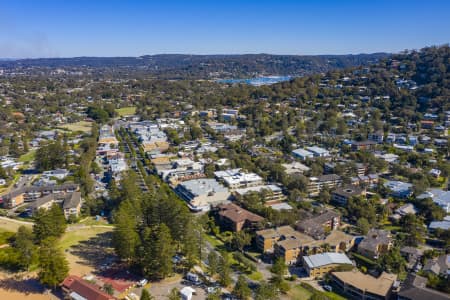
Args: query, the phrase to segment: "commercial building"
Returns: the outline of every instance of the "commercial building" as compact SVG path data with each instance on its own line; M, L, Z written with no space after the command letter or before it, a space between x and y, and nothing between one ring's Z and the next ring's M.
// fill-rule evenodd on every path
M241 169L230 169L223 171L218 171L214 172L216 179L224 183L228 187L233 190L235 189L258 186L264 184L263 178L255 173L250 173L242 172Z
M229 199L230 193L227 188L226 188L214 179L195 179L180 183L175 189L175 192L183 199L187 202L190 209L194 211L208 211L212 206L216 206L225 202Z

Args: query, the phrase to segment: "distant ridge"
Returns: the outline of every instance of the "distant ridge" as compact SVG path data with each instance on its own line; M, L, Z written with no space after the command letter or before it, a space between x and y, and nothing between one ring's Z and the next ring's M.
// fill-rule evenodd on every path
M375 53L369 54L329 55L285 55L263 54L226 54L206 55L172 54L143 55L138 57L84 57L62 58L46 58L7 60L0 61L0 67L7 68L28 68L32 67L51 68L111 68L133 70L158 75L162 74L169 76L207 78L216 76L221 78L230 77L242 77L258 75L281 75L300 76L328 71L334 69L339 69L372 64L391 55L387 53Z

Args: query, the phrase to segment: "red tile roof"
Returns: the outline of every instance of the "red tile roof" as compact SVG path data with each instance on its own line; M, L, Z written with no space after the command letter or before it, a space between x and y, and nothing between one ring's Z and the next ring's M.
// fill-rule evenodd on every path
M115 300L116 298L102 291L99 286L90 283L77 276L71 275L66 277L62 284L62 287L67 289L71 292L74 292L85 298L89 300Z

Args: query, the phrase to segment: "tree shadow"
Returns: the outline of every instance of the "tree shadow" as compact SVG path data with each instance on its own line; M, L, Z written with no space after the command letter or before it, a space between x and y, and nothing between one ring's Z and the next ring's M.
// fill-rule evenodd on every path
M45 293L46 289L36 278L25 278L23 279L16 276L15 277L2 279L0 281L0 289L3 289L7 291L11 291L23 293L27 295L30 294L41 294Z
M83 265L93 266L97 269L100 267L105 266L106 267L116 260L116 257L112 248L112 232L105 232L98 235L87 240L79 242L77 245L70 247L69 252L73 255L78 257L82 260L76 262Z

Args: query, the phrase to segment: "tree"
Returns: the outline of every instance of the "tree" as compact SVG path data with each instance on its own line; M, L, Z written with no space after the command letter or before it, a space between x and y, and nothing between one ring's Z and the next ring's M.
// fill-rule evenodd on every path
M239 299L245 300L249 298L251 295L251 290L248 285L247 281L243 275L240 275L237 281L232 293Z
M35 216L34 215L35 221L33 228L33 233L37 242L39 243L43 240L50 237L58 238L62 236L66 229L67 225L65 217L63 212L60 206L55 203L47 210L43 209L39 209Z
M384 270L389 272L391 273L395 273L397 274L404 271L406 265L406 261L400 253L400 249L398 247L394 247L388 252L381 255L377 262L378 263L378 267L380 270Z
M114 290L112 285L110 283L106 283L103 287L104 290L107 294L112 295L114 294Z
M361 234L366 235L369 230L371 226L366 218L363 217L358 219L357 224L356 224Z
M142 254L141 252L142 259L141 266L145 275L155 279L162 279L173 273L173 266L172 259L175 253L174 242L172 239L169 228L164 224L162 224L157 227L146 229L143 234L144 238L142 246Z
M219 265L219 258L216 252L215 251L211 251L208 255L208 272L210 276L214 276L217 273Z
M221 257L219 265L220 276L219 281L222 286L226 287L230 285L231 283L231 273L230 264L228 256L228 253L224 253Z
M277 289L274 285L264 282L260 284L260 285L256 290L255 296L255 300L274 300L278 299Z
M38 274L39 280L41 283L52 288L56 288L56 287L68 274L69 269L67 260L61 250L57 245L57 240L53 236L42 241L39 251L39 268L40 270Z
M282 277L286 274L287 267L282 257L278 257L275 262L272 266L270 270L271 272L277 276Z
M180 298L180 293L178 289L177 288L173 288L170 292L168 296L168 299L171 300L179 300Z
M19 226L13 245L19 255L19 262L20 266L27 270L28 270L30 266L36 259L37 253L37 249L33 242L34 240L34 236L32 230L24 226Z
M132 203L128 200L121 203L117 212L114 216L114 220L116 225L114 229L113 236L113 243L116 253L123 259L130 261L135 258L135 251L140 242L138 233L136 232L137 226L137 219L135 215L135 211Z
M154 297L152 297L148 290L144 288L142 291L141 295L140 300L154 300Z
M240 251L241 252L243 252L243 248L251 243L251 235L248 233L242 230L238 232L236 232L233 234L232 243L236 249Z
M270 270L274 275L271 279L271 281L275 287L276 287L286 293L289 289L289 285L285 282L284 277L286 273L287 269L287 267L285 263L283 258L279 257L275 262L271 268L271 270Z

